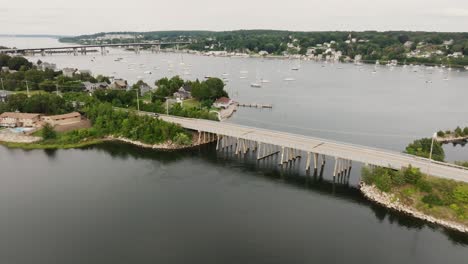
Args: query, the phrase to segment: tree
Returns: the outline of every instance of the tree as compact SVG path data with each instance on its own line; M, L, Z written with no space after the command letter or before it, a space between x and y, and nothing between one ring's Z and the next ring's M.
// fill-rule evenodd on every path
M57 135L53 128L50 124L46 123L43 128L41 134L43 139L46 140L56 139L57 137Z
M23 57L15 56L17 57L12 57L8 62L8 67L12 70L20 70L21 67L25 65L26 69L30 69L32 67L32 63Z
M432 141L432 139L430 138L425 138L417 140L407 146L405 152L406 150L406 153L422 157L429 158ZM433 159L439 161L444 161L445 157L444 149L443 148L440 142L434 141L432 156Z

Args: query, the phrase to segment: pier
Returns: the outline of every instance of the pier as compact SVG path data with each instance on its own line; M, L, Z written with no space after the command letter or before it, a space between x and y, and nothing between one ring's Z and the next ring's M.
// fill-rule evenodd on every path
M251 103L245 104L247 103L240 103L238 104L240 107L244 107L261 108L270 108L270 109L274 107L270 104Z

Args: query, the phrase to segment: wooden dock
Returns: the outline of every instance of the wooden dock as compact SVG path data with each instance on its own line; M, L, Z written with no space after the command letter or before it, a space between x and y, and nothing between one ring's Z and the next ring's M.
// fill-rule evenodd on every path
M270 109L274 107L270 104L251 103L247 104L241 103L237 104L242 107L246 107L261 108L270 108Z

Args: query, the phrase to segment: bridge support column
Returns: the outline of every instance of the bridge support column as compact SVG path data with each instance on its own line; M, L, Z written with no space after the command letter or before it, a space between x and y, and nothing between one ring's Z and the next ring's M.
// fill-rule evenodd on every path
M81 48L81 53L82 55L86 55L87 53L86 47L82 47L84 48Z
M76 56L78 55L78 49L77 48L73 48L73 55Z
M284 154L285 150L284 147L281 147L281 159L279 164L282 165L284 162Z
M337 173L338 160L339 159L335 157L335 161L333 173L333 177L335 177Z
M322 155L322 166L324 166L326 162L326 156L324 155Z
M141 46L138 45L134 46L135 55L136 54L140 54L140 47Z
M314 153L314 170L317 170L318 165L318 161L319 155L316 153Z
M106 49L104 46L99 48L101 49L101 55L103 55L103 56L107 54Z
M307 152L306 168L306 171L309 171L310 170L311 154L310 152ZM315 155L314 156L315 158Z
M41 52L41 56L46 56L46 52L43 48L40 52Z
M256 149L257 155L257 160L261 159L260 158L262 146L262 143L257 143L257 151Z

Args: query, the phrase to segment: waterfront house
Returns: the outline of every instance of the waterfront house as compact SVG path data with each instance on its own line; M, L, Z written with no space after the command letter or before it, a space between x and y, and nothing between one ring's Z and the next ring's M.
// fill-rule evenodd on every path
M49 124L52 126L61 125L65 125L77 123L81 121L81 114L77 112L74 112L66 114L49 116L43 116L42 115L41 120Z
M77 70L73 68L63 68L62 70L62 74L66 77L68 77L72 78Z
M10 70L8 66L3 66L2 68L1 66L1 71L4 72L9 72L9 70Z
M56 68L56 64L45 62L43 62L37 67L44 71L48 69L49 70L54 70L55 72Z
M174 98L175 98L179 101L181 101L192 98L191 94L192 88L190 85L184 84L183 86L178 89L178 91L173 94Z
M139 87L140 91L140 95L143 96L152 90L152 87L148 86L150 85L145 84L141 84Z
M126 90L128 88L128 84L126 80L122 79L115 79L111 86L111 89L113 89Z
M37 126L39 121L40 121L40 114L34 113L29 113L9 112L5 112L0 115L0 126L7 127L35 127Z
M12 92L4 90L1 90L0 93L0 102L5 102L8 97L9 96L14 93L12 93Z
M222 108L226 109L227 108L232 104L233 104L233 100L229 98L225 97L222 97L218 99L213 103L213 106L218 108Z
M87 81L82 83L84 86L86 91L90 93L92 93L97 90L100 89L104 89L108 88L109 85L105 82L93 83Z

